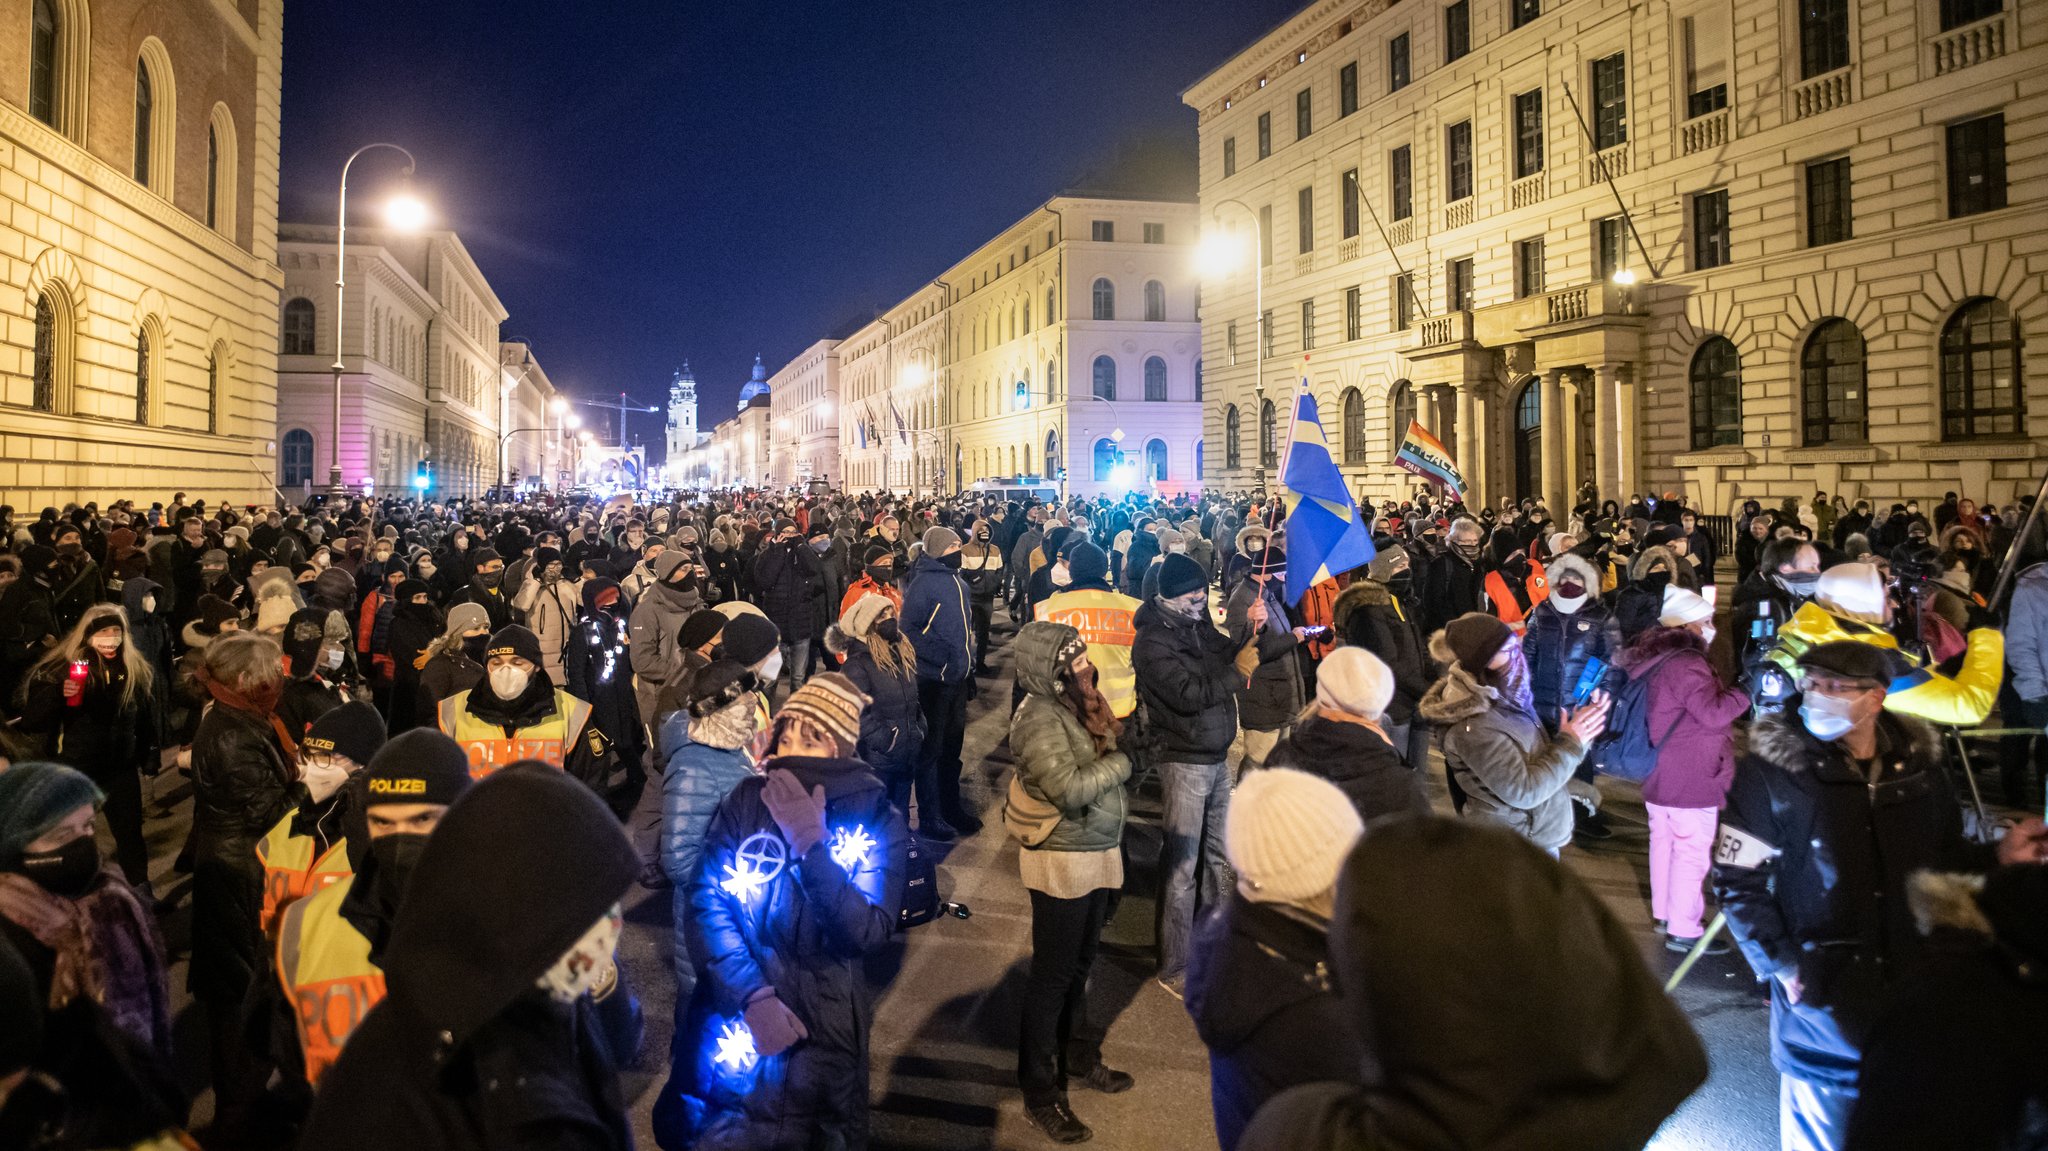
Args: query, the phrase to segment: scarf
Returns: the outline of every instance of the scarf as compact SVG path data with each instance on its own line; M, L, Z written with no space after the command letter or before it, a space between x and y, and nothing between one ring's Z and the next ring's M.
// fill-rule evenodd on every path
M1534 715L1531 675L1526 656L1518 647L1506 665L1491 674L1494 687L1501 702L1530 715Z
M130 887L107 874L82 899L70 900L52 894L22 874L0 872L0 916L14 923L55 954L48 1006L53 1012L82 997L100 1003L113 1024L162 1056L169 1057L171 1032L168 976L154 921Z
M284 722L274 713L283 689L283 681L274 681L255 695L245 695L213 679L201 668L197 675L214 701L226 707L243 712L267 723L277 738L286 763L297 762L298 747ZM284 781L288 784L294 781L288 776Z
M1112 749L1123 730L1121 722L1113 713L1109 703L1097 688L1098 669L1091 667L1085 679L1066 673L1061 676L1064 701L1090 735L1098 755Z
M688 733L692 742L722 750L735 750L745 747L754 737L758 729L758 710L754 693L747 692L721 709L708 715L691 719L688 725Z

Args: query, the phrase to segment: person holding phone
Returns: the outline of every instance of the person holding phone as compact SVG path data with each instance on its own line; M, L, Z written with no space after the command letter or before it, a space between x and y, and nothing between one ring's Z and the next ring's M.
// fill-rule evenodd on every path
M1592 690L1603 687L1596 668L1611 665L1622 646L1620 629L1612 612L1599 596L1600 581L1590 561L1568 552L1554 558L1548 571L1552 592L1531 610L1522 644L1529 663L1531 692L1536 714L1546 732L1555 733L1566 708L1588 702ZM1598 810L1580 804L1574 808L1574 835L1583 839L1604 840L1613 832ZM1590 764L1582 763L1576 777L1590 785L1594 775ZM1586 684L1588 670L1594 670L1593 683Z

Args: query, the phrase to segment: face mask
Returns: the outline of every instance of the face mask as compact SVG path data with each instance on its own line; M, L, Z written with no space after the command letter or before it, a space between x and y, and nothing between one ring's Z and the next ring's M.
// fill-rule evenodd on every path
M525 668L512 665L491 668L488 674L492 689L499 698L505 700L517 699L526 689L531 679L531 673Z
M1476 543L1454 543L1450 546L1456 554L1469 561L1477 558L1480 552L1480 545Z
M1057 563L1052 567L1049 577L1050 582L1056 586L1064 587L1071 585L1071 572L1065 563Z
M1816 591L1819 573L1815 572L1795 571L1787 573L1779 573L1775 578L1787 592L1802 600L1811 598Z
M1161 601L1169 611L1185 619L1198 620L1207 617L1207 605L1206 592L1198 596L1182 597L1171 599L1165 599Z
M1711 646L1717 633L1716 629L1712 625L1704 626L1700 633L1700 637L1704 645Z
M1248 542L1246 548L1247 554L1251 554L1255 555L1263 551L1265 547L1265 542L1255 539Z
M421 563L418 567L418 575L424 580L431 580L437 570L436 566L430 563Z
M323 663L329 669L337 669L341 667L344 661L345 653L339 650L331 650L325 653Z
M20 871L49 892L68 899L76 899L87 893L99 872L100 858L95 838L87 834L53 851L22 854Z
M324 570L329 567L331 560L327 553L323 552L319 552L314 554L311 561L314 567Z
M1585 604L1587 597L1582 590L1578 595L1566 595L1555 590L1549 598L1549 602L1559 611L1567 615L1575 614Z
M978 530L975 534L975 539L980 542L985 542L989 540L991 534L986 530Z
M426 846L428 835L401 833L381 836L369 841L369 853L375 864L371 869L375 899L380 906L394 912L408 880Z
M477 581L484 589L496 589L502 581L502 572L495 571L493 572L481 572L477 574Z
M622 928L622 910L615 904L576 941L536 982L537 987L547 992L551 998L560 1003L572 1003L583 995L597 988L613 969L613 957Z
M829 536L820 536L811 541L811 546L815 553L822 555L829 551L831 544L831 540Z
M778 649L765 658L758 673L758 677L764 684L772 684L778 679L783 666L782 652Z
M489 636L485 635L463 637L462 650L467 657L478 662L482 662L487 648Z
M900 622L893 618L878 621L873 628L874 634L883 641L893 645L901 639Z
M157 601L154 596L144 596L142 600L142 609L145 614L152 614L156 611Z
M956 551L939 558L938 562L948 568L956 571L960 568L963 558L962 553Z
M392 554L389 550L380 549L375 554L375 561L381 564L389 561Z
M1832 741L1848 733L1855 725L1851 713L1854 706L1851 702L1814 694L1806 694L1802 700L1800 715L1808 731L1823 741Z

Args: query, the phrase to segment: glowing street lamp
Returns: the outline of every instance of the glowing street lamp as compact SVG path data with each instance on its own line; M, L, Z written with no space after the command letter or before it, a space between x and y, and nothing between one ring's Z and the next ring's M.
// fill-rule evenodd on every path
M329 495L336 498L345 497L347 491L344 481L340 456L343 358L342 332L345 303L345 249L347 186L348 173L354 161L365 152L380 148L392 149L405 156L406 163L401 173L402 188L384 204L384 217L387 225L397 230L415 231L427 225L429 215L426 206L411 190L410 182L417 162L409 151L398 145L380 142L368 144L356 150L344 163L340 181L338 205L335 328L335 359L332 365L332 404L331 463L329 479Z

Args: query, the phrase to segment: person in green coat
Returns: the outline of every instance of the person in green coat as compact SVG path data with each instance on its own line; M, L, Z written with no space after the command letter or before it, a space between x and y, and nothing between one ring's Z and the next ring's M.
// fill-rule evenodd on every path
M1018 765L1006 821L1021 841L1020 872L1031 902L1033 951L1025 992L1019 1050L1019 1076L1029 1120L1057 1143L1075 1143L1092 1135L1067 1104L1069 1075L1085 1086L1108 1094L1130 1089L1133 1077L1101 1063L1098 1037L1085 1024L1087 980L1102 930L1124 881L1120 844L1127 812L1123 785L1131 773L1130 758L1116 747L1123 728L1096 684L1097 675L1078 630L1064 624L1038 620L1024 626L1014 642L1016 674L1025 694L1013 717L1010 738Z

